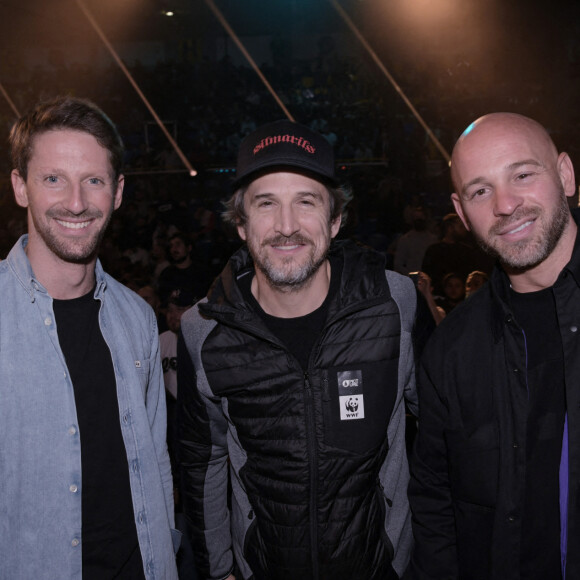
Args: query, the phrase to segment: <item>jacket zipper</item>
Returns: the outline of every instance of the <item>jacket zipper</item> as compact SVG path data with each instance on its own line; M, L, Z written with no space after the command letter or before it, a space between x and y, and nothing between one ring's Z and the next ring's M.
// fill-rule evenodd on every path
M312 578L316 580L318 577L318 540L317 517L317 499L318 477L318 467L317 448L315 432L315 424L313 406L313 395L308 373L305 373L305 400L306 420L307 442L309 461L310 490L309 505L309 515L311 548L312 570Z

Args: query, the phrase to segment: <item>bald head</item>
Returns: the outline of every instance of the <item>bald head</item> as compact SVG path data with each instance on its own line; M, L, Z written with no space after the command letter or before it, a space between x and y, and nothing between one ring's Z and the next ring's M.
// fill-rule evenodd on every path
M494 113L480 118L469 126L460 137L453 150L451 170L455 191L451 197L456 211L484 249L497 256L514 278L543 268L549 274L542 280L552 282L552 278L569 258L575 237L576 227L571 215L566 198L575 194L574 171L568 154L558 152L547 131L536 121L520 115L509 113Z
M451 165L451 177L457 192L460 193L460 186L459 179L462 173L462 163L469 162L472 157L481 156L485 146L492 146L495 142L498 146L520 142L529 144L542 159L555 163L558 157L558 152L551 138L545 128L533 119L514 113L492 113L479 118L468 126L457 141L452 152Z

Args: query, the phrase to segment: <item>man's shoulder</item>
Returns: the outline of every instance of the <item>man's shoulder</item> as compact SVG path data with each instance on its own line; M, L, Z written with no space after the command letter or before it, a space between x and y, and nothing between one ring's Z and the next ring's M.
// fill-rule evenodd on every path
M166 278L166 277L174 275L175 273L178 269L174 264L169 264L163 269L162 269L159 275L159 279Z
M475 343L481 340L487 335L491 335L492 331L493 300L489 288L485 287L476 292L453 309L437 327L428 341L425 352L455 349L471 349Z
M20 280L21 285L29 284L33 275L31 267L24 249L28 239L27 235L23 235L14 245L6 257L0 261L0 283L7 284L12 284L16 283L17 279Z
M128 307L148 316L154 315L152 307L140 296L135 292L108 274L103 272L104 281L106 282L106 294L113 297L117 301L121 302L122 307ZM107 303L106 298L104 303Z
M198 342L203 342L209 333L218 323L215 319L203 315L199 307L208 302L207 298L204 298L184 313L181 319L181 331L186 343L189 347Z
M425 255L426 256L445 254L447 253L451 244L436 240L426 248Z
M5 259L0 261L0 283L10 283L12 279L12 278L6 275L10 272L10 267L7 259Z
M27 284L24 277L16 275L8 260L2 260L0 263L0 295L3 299L1 303L0 309L6 312L14 309L14 301L19 295L24 301L24 303L29 303L33 292L30 282Z
M397 294L397 297L406 302L410 301L415 303L416 299L416 294L414 284L409 276L390 270L385 269L385 274L388 285L392 295Z

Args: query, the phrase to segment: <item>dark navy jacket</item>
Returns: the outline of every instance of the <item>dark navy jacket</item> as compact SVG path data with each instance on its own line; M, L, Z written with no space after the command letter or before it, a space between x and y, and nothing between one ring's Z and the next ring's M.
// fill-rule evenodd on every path
M419 397L421 408L409 495L413 514L413 528L416 544L412 561L413 578L438 580L453 579L519 579L526 468L526 427L528 408L525 337L508 305L509 279L497 266L489 282L450 314L434 332L424 351L418 374ZM577 237L573 256L553 287L564 354L564 373L569 433L569 482L567 579L580 579L580 418L580 243Z

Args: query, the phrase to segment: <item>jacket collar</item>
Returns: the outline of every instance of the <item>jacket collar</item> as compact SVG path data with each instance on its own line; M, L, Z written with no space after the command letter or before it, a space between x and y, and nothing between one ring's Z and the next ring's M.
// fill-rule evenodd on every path
M562 272L566 271L571 274L576 282L576 284L580 286L580 208L576 208L572 211L572 215L578 227L578 229L571 259Z
M328 255L339 257L343 260L342 276L337 297L333 304L329 313L347 308L356 304L360 304L361 300L387 300L390 296L385 274L385 259L383 255L371 250L362 248L349 240L332 241ZM245 318L252 318L254 314L250 306L245 303L243 296L236 282L242 276L253 275L254 265L245 243L230 259L224 270L213 285L208 296L207 306L199 305L202 310L209 309L215 312L219 311L228 312L236 311L236 315Z

